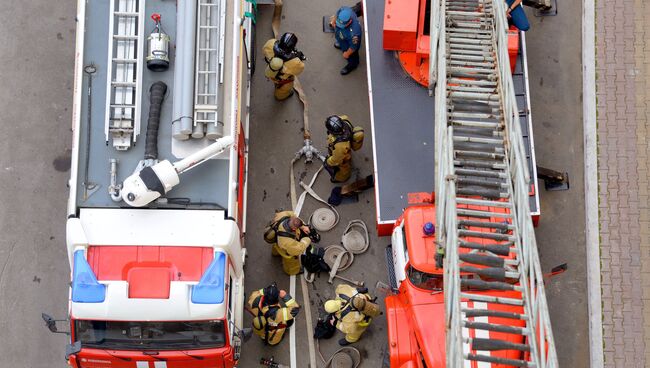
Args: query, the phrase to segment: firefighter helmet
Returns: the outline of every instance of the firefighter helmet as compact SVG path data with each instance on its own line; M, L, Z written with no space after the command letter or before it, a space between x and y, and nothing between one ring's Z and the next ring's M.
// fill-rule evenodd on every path
M297 36L293 33L289 32L285 32L280 38L278 43L278 47L286 53L291 53L296 47L298 40Z
M329 134L338 135L342 134L344 131L344 125L343 121L340 117L336 115L332 115L327 118L325 122L326 129Z
M264 303L267 305L274 305L278 303L279 301L279 291L275 282L272 283L263 290L264 299Z
M340 310L340 309L342 305L341 301L337 300L329 300L325 303L324 308L327 313L335 313Z

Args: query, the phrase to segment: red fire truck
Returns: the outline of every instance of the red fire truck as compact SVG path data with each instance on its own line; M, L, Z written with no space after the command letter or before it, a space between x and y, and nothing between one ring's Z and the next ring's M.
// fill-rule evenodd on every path
M68 365L79 368L121 367L138 368L236 367L242 342L250 333L243 329L245 247L243 241L245 229L248 111L250 96L251 34L254 12L251 1L204 0L181 2L153 0L82 1L78 1L75 72L72 161L68 207L67 244L71 274L68 314L70 343L65 350ZM58 333L55 319L43 314L49 329Z

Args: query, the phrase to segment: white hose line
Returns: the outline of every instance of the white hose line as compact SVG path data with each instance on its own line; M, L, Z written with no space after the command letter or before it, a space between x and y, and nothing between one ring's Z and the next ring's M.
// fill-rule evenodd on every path
M297 368L296 344L296 337L295 335L296 323L293 323L290 329L290 364L291 368ZM290 295L295 298L296 284L296 276L291 274L290 279ZM308 304L308 302L303 302L303 304Z
M310 303L309 292L305 278L301 278L302 299L305 312L307 338L309 351L310 366L316 368L316 351L312 332L312 326L311 307ZM294 172L294 165L298 158L294 158L291 162L290 167L290 195L292 207L296 216L299 216L307 193L305 190L297 199ZM297 368L296 361L295 329L293 326L290 330L290 350L291 368ZM290 291L291 295L295 296L296 275L290 276ZM310 182L309 187L313 185L322 169L322 165L312 178Z

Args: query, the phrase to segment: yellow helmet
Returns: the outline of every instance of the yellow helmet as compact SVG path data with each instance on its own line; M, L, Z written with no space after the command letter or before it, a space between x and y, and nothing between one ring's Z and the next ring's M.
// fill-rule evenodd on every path
M284 63L282 59L277 57L273 57L270 61L269 63L269 67L274 71L278 71L282 68Z
M324 307L326 312L329 313L334 313L340 310L340 309L342 305L341 301L337 300L329 300L325 303Z

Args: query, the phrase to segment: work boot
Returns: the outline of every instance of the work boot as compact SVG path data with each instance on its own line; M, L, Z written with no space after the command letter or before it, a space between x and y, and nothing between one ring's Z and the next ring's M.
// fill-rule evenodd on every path
M340 346L346 346L352 344L352 343L348 341L344 338L343 338L338 341L338 342Z
M348 74L357 68L355 65L355 67L351 67L348 65L347 65L341 69L340 74L342 75L346 75Z

